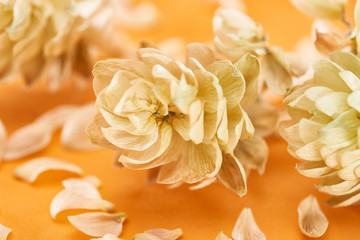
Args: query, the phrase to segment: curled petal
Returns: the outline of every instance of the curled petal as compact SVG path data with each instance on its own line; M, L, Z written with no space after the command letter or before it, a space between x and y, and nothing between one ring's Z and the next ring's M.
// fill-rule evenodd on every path
M108 234L104 235L102 238L90 239L93 240L120 240L116 235L112 234Z
M216 240L232 240L226 236L223 232L221 232L217 235Z
M40 174L46 171L53 170L58 170L67 171L81 175L83 173L82 169L75 165L61 160L45 157L41 157L43 158L39 158L31 160L21 165L17 168L16 169L14 175L18 178L30 183L34 182Z
M237 194L241 196L245 195L247 191L246 180L246 176L245 171L242 165L238 159L234 156L230 154L223 154L223 158L222 165L219 171L217 176L222 183Z
M292 85L292 78L290 72L290 67L289 63L286 58L285 55L281 49L277 47L273 47L268 50L266 54L263 58L263 72L264 78L269 89L273 92L277 94L285 94L289 90Z
M73 209L85 209L110 211L113 209L114 205L111 203L102 199L98 191L95 186L90 183L83 180L83 182L65 182L63 183L66 188L57 194L54 198L51 203L50 210L50 214L54 220L58 214L63 211Z
M1 224L0 225L0 239L2 240L6 240L8 235L12 230L12 229L6 227Z
M266 240L265 236L261 231L257 225L253 216L252 212L250 208L244 208L238 218L232 233L232 236L234 240Z
M53 132L52 126L40 123L35 123L26 126L18 130L12 134L9 138L5 148L3 156L5 160L9 161L18 159L23 157L37 152L43 149L48 146L51 140Z
M346 4L347 4L347 0L290 0L293 5L299 10L303 13L312 17L316 18L335 19L339 19L342 15L344 13Z
M325 202L329 205L333 207L344 207L352 205L358 203L360 200L360 190L355 191L355 192L343 195L338 196L334 196Z
M317 30L316 29L315 36L316 36L315 43L316 48L322 53L327 54L331 52L333 52L341 50L347 46L351 45L350 44L349 40L344 36L335 32L322 33Z
M210 178L203 180L199 183L193 186L189 187L190 190L196 190L204 188L210 185L216 181L218 179L215 177L211 178Z
M122 230L122 225L126 218L126 215L122 213L114 214L105 213L99 212L95 212L91 213L86 213L73 216L68 216L68 219L72 225L80 231L90 236L99 237L103 237L108 234L112 234L116 236L119 236Z
M175 240L181 237L182 235L182 229L179 228L174 230L170 230L158 228L159 229L150 229L145 231L144 233L152 236L159 240ZM134 239L141 239L143 238L135 238L134 236ZM145 240L145 237L144 239Z
M319 237L323 235L326 231L328 227L328 221L326 217L320 208L317 199L312 195L301 201L298 207L299 221L299 225L302 233L310 237Z
M95 176L90 175L83 178L70 178L62 181L62 185L66 188L73 188L77 187L81 188L82 186L86 185L85 188L89 184L93 185L94 187L99 188L101 185L101 181Z

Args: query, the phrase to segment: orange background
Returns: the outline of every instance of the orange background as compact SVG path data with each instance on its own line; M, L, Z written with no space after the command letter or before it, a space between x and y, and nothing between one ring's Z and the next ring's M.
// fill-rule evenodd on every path
M154 184L146 185L146 172L114 168L112 162L112 152L105 150L90 152L77 152L64 150L59 143L59 134L56 133L51 144L46 150L15 162L8 162L0 164L0 223L13 229L8 240L41 239L66 240L91 238L76 230L66 219L66 213L61 214L59 220L54 221L50 218L49 207L52 199L62 188L60 180L73 175L60 173L45 173L32 185L13 179L14 168L32 158L42 156L51 156L75 163L81 167L87 175L91 174L99 177L103 183L100 191L104 199L114 202L117 211L124 211L129 215L120 238L129 239L135 234L151 228L159 227L171 229L181 227L184 233L183 239L214 239L219 231L224 231L229 237L239 214L244 207L250 207L260 228L270 240L308 239L299 230L296 210L299 202L310 194L316 195L321 203L329 197L317 192L313 185L319 181L306 178L298 174L294 169L296 161L286 152L286 143L276 137L269 138L270 156L265 174L261 177L255 172L250 176L247 195L241 199L218 183L197 191L189 191L186 185L170 191L165 186ZM181 36L187 41L210 42L212 38L212 17L216 6L207 4L205 0L152 0L160 8L161 18L158 24L149 31L140 33L132 33L134 40L149 39L157 42L168 37ZM30 122L45 110L59 104L68 103L85 103L94 98L90 86L80 91L66 88L51 94L40 88L26 90L14 85L0 86L0 116L10 132ZM312 19L303 15L291 6L288 0L246 0L247 13L263 26L265 32L269 33L271 43L282 46L286 50L291 50L298 39L309 34ZM320 204L330 222L329 229L321 239L360 239L360 206L335 209ZM355 5L353 0L350 5Z

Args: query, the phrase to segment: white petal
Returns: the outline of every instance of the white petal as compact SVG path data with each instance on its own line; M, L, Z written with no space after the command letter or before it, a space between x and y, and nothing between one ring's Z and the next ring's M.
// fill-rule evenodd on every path
M103 237L107 234L112 234L116 236L119 236L122 230L122 224L126 217L124 214L113 214L98 212L93 212L91 213L86 213L73 216L68 216L68 219L72 225L80 231L90 236Z
M328 221L326 217L320 208L317 199L312 195L301 201L298 207L299 221L299 225L302 233L310 237L319 237L323 235L326 231L328 227Z
M191 190L196 190L201 189L210 185L216 181L218 179L215 177L213 178L209 178L201 181L201 182L194 185L188 188Z
M96 187L87 181L83 181L83 183L77 182L76 184L67 182L63 183L66 188L57 194L54 198L51 203L50 209L50 213L53 219L56 219L57 214L65 210L76 209L86 209L97 210L110 211L113 209L114 205L111 203L102 199Z
M45 157L41 157L43 158L37 158L29 161L23 164L16 168L14 175L18 178L30 183L34 182L40 174L46 171L53 170L58 170L67 171L81 175L83 173L82 169L75 165L61 160Z
M232 233L232 236L234 240L265 240L266 238L257 225L253 216L252 212L250 208L244 208L238 218Z
M232 240L226 236L223 232L221 232L217 235L216 240Z
M181 237L182 235L182 231L180 228L172 230L163 229L157 228L159 229L150 229L145 231L144 233L149 234L155 236L160 240L175 240Z
M120 239L115 235L113 234L107 234L105 235L101 238L95 238L90 240L122 240Z
M6 240L8 235L12 230L12 229L6 227L1 224L0 225L0 239L2 240Z
M345 10L345 7L347 3L347 0L290 0L296 8L303 12L303 13L315 18L336 19L340 19Z

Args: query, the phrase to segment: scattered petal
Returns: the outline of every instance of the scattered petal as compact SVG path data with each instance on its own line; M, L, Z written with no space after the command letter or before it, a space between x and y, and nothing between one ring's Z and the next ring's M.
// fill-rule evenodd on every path
M98 191L95 186L85 180L65 180L63 183L65 189L58 193L54 198L51 203L50 210L50 214L54 220L58 214L63 211L73 209L83 209L98 210L109 211L113 210L114 206L111 202L106 201L102 199Z
M115 235L113 234L106 234L105 236L101 238L95 238L90 240L122 240L120 239Z
M257 225L253 216L252 212L250 208L244 208L238 218L232 233L232 236L234 240L266 240L265 236L261 231Z
M100 179L95 176L90 175L83 178L70 178L62 181L62 185L66 188L70 188L74 186L81 186L85 181L85 183L89 183L95 187L98 188L101 186L101 182Z
M226 236L223 232L221 232L217 235L216 240L232 240Z
M154 229L146 230L144 233L150 234L157 237L161 240L175 240L181 237L182 235L182 229L179 228L174 230L160 229Z
M23 180L29 183L33 183L41 173L51 170L55 170L68 171L77 174L82 175L83 173L82 169L75 165L61 160L45 157L40 157L42 158L37 158L29 161L23 164L16 168L14 175L18 178Z
M301 201L298 207L299 221L299 225L302 233L310 237L319 237L323 235L326 231L328 227L328 221L326 217L320 208L317 199L312 195Z
M0 225L0 240L6 240L8 235L12 230L12 229L6 227L1 224Z
M72 225L80 231L90 236L103 237L108 234L112 234L116 236L120 236L122 229L122 225L126 218L126 215L123 213L112 214L99 212L94 212L90 213L86 213L73 216L68 216L68 219Z

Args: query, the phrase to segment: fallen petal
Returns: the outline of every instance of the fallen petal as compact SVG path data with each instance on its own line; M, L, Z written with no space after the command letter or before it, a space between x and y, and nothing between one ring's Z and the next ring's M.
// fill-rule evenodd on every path
M221 232L217 235L216 240L232 240L226 236L223 232Z
M152 235L156 237L161 240L175 240L181 237L182 235L182 229L179 228L174 230L160 229L154 229L146 230L144 233Z
M12 229L6 227L1 224L0 225L0 240L6 240L8 235L12 230Z
M90 236L103 237L108 234L112 234L116 236L120 236L122 229L122 223L126 220L126 215L123 213L112 214L99 212L94 212L90 213L86 213L73 216L68 216L68 219L72 225L80 231Z
M232 236L234 240L265 240L266 238L257 225L253 216L252 212L250 208L244 208L241 213L236 223L232 233Z
M63 181L62 180L62 185L66 188L76 187L78 186L82 186L84 183L85 181L85 184L89 183L95 187L98 188L101 186L101 180L95 176L90 175L83 178L70 178Z
M58 193L54 198L51 203L50 210L50 214L54 220L58 214L63 211L73 209L83 209L98 210L109 211L113 210L114 206L111 202L106 201L102 199L96 187L89 183L85 181L77 180L72 180L72 182L68 181L64 181L63 184L65 187L65 189Z
M41 173L51 170L58 170L67 171L81 175L83 173L82 169L75 165L61 160L45 157L41 157L43 158L37 158L29 161L21 165L15 170L14 175L18 178L30 183L33 183Z
M96 238L90 240L120 240L116 235L112 234L106 234L105 236L101 238Z
M310 237L319 237L324 234L328 227L328 221L326 217L320 208L317 199L312 195L301 201L298 207L299 221L299 225L302 233Z
M46 124L34 123L19 129L12 134L9 138L5 148L3 157L5 161L9 161L18 159L23 157L37 152L43 149L48 146L51 140L53 132L53 127Z

